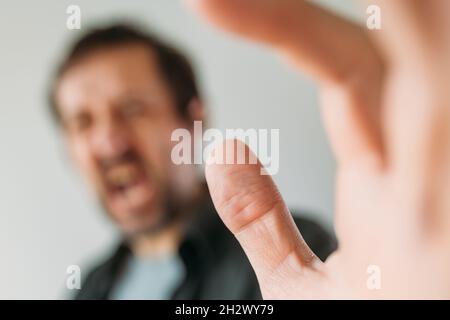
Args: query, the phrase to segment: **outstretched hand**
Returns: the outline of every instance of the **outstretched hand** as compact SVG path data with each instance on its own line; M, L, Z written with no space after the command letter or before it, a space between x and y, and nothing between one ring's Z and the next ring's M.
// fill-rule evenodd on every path
M256 273L264 299L340 298L450 298L450 91L448 87L450 79L450 1L383 0L377 1L383 12L383 30L371 32L307 2L299 0L198 0L189 1L196 11L220 27L271 46L288 57L302 70L314 78L321 87L323 121L338 165L337 174L335 226L340 248L323 264L308 247L295 226L288 210L271 178L260 174L260 164L211 164L206 169L206 177L216 209L227 226L236 236L246 253ZM381 277L381 287L374 288L367 284L369 268L377 268Z

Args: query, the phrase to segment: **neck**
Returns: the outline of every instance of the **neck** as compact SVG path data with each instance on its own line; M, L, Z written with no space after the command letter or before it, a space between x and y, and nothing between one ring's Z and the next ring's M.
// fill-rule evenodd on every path
M167 226L162 230L156 233L145 233L135 236L130 242L130 246L133 253L138 257L154 257L161 256L173 253L177 251L180 242L184 224L179 218L171 224Z

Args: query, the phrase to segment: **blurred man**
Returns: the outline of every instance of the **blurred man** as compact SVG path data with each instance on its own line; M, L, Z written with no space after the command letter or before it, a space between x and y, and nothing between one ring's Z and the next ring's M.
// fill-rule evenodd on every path
M170 157L174 144L171 140L171 133L178 128L192 129L193 121L202 119L203 107L191 66L182 54L151 36L129 26L116 25L92 31L76 42L60 67L52 89L51 100L52 111L61 127L67 147L74 162L83 174L123 236L123 241L109 259L100 264L89 274L77 296L78 299L256 299L260 297L259 288L250 264L234 238L218 218L204 182L195 165L174 165ZM296 219L306 241L318 256L325 259L335 247L333 241L321 228L308 220Z

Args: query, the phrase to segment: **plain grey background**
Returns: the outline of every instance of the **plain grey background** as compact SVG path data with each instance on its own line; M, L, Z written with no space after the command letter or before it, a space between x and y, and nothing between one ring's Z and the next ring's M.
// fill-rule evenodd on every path
M79 35L79 31L69 31L66 27L66 8L71 4L80 5L82 12L82 31L91 25L124 19L138 22L184 50L193 60L208 107L212 126L220 129L231 128L280 128L280 170L275 179L290 208L301 209L332 229L334 162L319 119L317 89L312 81L286 64L277 56L263 46L247 42L218 30L197 18L177 0L79 1L44 0L38 1L0 0L0 143L2 147L0 153L0 298L43 299L65 298L70 293L65 288L66 270L69 265L80 265L83 272L112 246L117 237L114 227L107 220L66 156L62 141L46 110L46 92L51 74L70 40ZM361 14L347 1L320 1L358 20Z

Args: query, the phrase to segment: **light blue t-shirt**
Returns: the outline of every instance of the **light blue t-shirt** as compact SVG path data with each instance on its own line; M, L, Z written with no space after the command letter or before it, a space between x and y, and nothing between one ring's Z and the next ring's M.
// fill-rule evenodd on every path
M160 257L141 258L132 256L128 260L124 271L117 283L112 290L111 299L116 300L163 300L170 299L174 291L180 284L185 274L184 264L178 255L174 254Z

